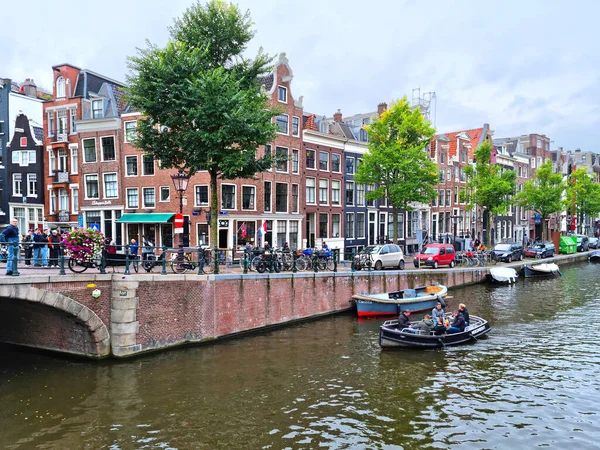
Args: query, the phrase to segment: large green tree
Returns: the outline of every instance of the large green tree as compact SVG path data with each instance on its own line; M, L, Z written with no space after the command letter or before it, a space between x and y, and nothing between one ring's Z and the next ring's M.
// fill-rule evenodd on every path
M466 189L462 191L460 196L462 201L466 201L469 209L476 207L483 207L483 219L488 231L485 236L485 245L490 248L490 226L493 216L505 213L510 205L515 191L515 183L516 175L513 170L503 170L501 166L491 163L492 145L488 142L483 142L475 152L475 167L467 166L464 170L467 177L467 184Z
M518 192L515 198L515 203L520 206L536 213L540 216L542 225L542 242L547 240L545 221L551 214L563 211L565 206L564 199L564 194L566 187L561 174L554 173L552 163L549 159L539 167L536 172L535 178L525 183L522 191Z
M600 212L600 185L594 181L588 173L586 167L574 170L571 174L570 179L567 189L567 200L568 204L571 209L571 214L576 214L577 218L577 225L579 232L585 232L582 228L585 217L597 217Z
M217 247L217 223L219 206L218 179L250 178L272 166L273 160L269 154L257 158L257 148L272 141L275 136L275 126L271 120L278 112L269 106L269 98L261 87L261 78L272 69L270 65L272 59L261 52L253 59L245 59L242 54L255 33L248 11L244 14L235 6L219 0L213 0L204 5L197 3L189 8L170 30L172 40L163 49L148 43L146 49L138 49L138 55L129 58L130 75L128 81L129 103L146 118L138 124L138 136L135 143L139 149L160 161L161 167L182 169L189 177L201 170L207 170L210 176L211 245Z
M366 194L368 201L386 198L393 211L393 229L394 237L398 238L398 213L403 210L412 210L416 203L428 203L436 196L433 187L437 184L439 177L436 165L428 158L427 147L436 130L424 118L419 108L412 109L405 97L394 103L366 128L369 138L368 149L355 175L355 182L373 186L375 188Z

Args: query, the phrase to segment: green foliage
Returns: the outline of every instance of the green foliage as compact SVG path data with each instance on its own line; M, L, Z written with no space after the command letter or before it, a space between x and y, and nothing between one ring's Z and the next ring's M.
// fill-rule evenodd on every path
M397 215L400 209L412 210L414 203L429 203L435 196L434 186L438 183L438 168L428 157L427 147L436 130L425 119L418 108L412 109L405 97L394 104L370 125L366 127L369 137L368 150L358 168L355 178L356 182L376 187L366 195L368 200L377 200L385 197L394 210L394 235L398 236L397 225Z
M600 185L594 181L588 173L586 168L579 168L571 173L571 179L567 189L567 199L569 205L574 205L574 211L579 217L578 222L580 225L584 216L591 217L596 217L600 212Z
M566 186L562 178L562 175L553 173L553 169L552 162L548 160L539 167L536 172L535 178L527 182L524 186L523 191L516 194L515 201L516 204L534 212L540 215L543 224L551 214L560 212L564 209L565 205L563 198ZM546 240L546 229L544 225L542 228L542 241Z
M461 201L466 201L470 210L476 205L484 208L484 216L489 219L490 214L495 215L501 214L506 212L512 201L512 197L515 192L515 183L516 175L513 170L504 170L498 165L490 163L492 148L490 142L484 142L479 146L475 152L475 169L471 166L467 166L464 170L467 177L467 186L465 190L460 193ZM488 232L486 245L489 247L490 234ZM488 224L491 222L487 220Z

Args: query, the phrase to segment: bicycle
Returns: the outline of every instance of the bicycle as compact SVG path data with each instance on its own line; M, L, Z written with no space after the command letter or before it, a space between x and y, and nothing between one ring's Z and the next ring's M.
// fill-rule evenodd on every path
M187 252L184 254L183 261L178 261L178 254L175 252L171 258L170 266L172 271L177 274L186 273L192 271L196 271L202 262L202 272L206 274L213 273L214 271L214 259L211 250L207 248L202 251L202 261L193 261L192 258L191 252Z

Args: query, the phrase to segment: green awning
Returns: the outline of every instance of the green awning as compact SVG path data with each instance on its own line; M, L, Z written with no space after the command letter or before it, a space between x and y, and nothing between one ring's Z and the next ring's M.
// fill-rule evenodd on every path
M115 222L120 223L150 223L155 224L162 223L166 223L175 215L172 213L132 213L128 214L124 214Z

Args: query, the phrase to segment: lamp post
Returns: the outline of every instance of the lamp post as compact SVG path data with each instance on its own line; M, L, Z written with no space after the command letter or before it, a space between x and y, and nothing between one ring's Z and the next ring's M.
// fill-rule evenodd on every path
M179 169L177 173L171 176L175 189L179 194L179 214L183 214L183 195L187 188L190 177L185 174L182 169ZM180 235L178 252L177 256L178 264L182 263L184 259L184 237L183 232Z

